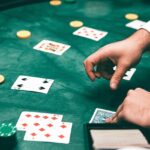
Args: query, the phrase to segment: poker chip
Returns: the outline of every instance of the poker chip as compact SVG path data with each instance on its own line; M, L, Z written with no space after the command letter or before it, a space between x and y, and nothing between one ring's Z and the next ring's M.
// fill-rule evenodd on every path
M21 39L26 39L30 37L31 36L31 32L26 30L22 30L17 32L17 37Z
M76 21L71 21L70 24L71 27L77 28L83 26L83 22L82 21L78 21L74 20Z
M62 4L62 1L58 0L52 0L48 3L50 3L50 5L54 6L58 6Z
M0 84L4 82L5 81L5 77L2 75L0 75Z
M130 14L126 14L125 17L126 19L130 20L134 20L138 19L139 16L138 15L133 13L128 13Z
M15 134L16 134L16 127L11 123L2 123L0 126L0 137L9 137Z
M75 3L77 1L75 0L64 0L65 3Z
M10 148L14 147L16 144L16 135L17 131L15 126L11 123L3 123L1 124L0 125L0 147L2 147L6 149L9 147Z

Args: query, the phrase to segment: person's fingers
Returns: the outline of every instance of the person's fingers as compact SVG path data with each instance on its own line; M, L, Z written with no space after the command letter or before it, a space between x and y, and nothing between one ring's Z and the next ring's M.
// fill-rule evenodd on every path
M111 123L112 122L112 118L106 118L105 121L105 123Z
M129 96L135 92L135 90L132 90L132 89L128 91L127 96Z
M116 123L123 118L122 110L113 118L112 119L111 123Z
M118 64L118 65L115 72L112 77L110 83L111 90L112 89L114 90L117 89L118 85L119 85L120 81L124 75L128 68L128 67L124 65Z
M94 73L97 78L100 78L102 76L100 72L96 72Z
M115 117L116 119L118 115L122 110L123 108L123 104L121 104L118 108L116 112L111 118L108 118L104 121L107 123L112 123L115 119L116 121Z
M90 61L86 60L84 63L85 69L87 74L91 80L95 80L96 77L93 70L94 70L94 64Z
M119 116L117 115L122 111L123 107L123 102L118 108L114 116L115 119L115 116ZM113 118L113 117L112 116L112 118Z
M139 92L146 91L141 88L137 88L136 87L135 92Z
M110 57L111 53L110 52L106 46L105 46L101 48L97 51L91 55L85 60L87 61L91 61L95 64L97 64L101 61Z
M119 119L118 116L114 116L116 117L112 119L111 122L112 123L117 123Z
M91 80L95 80L96 76L94 72L94 66L97 65L100 60L105 58L107 55L106 56L105 52L99 50L99 51L96 52L87 58L84 62L85 69L87 74Z

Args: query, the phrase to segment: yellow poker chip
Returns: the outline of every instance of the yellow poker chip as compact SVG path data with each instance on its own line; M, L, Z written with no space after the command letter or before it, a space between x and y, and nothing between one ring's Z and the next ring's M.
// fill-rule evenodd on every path
M81 21L71 21L70 24L71 27L77 28L83 26L83 22Z
M52 0L48 3L50 3L50 5L54 6L58 6L62 4L62 1L58 0Z
M30 37L31 36L31 32L26 30L22 30L17 32L17 37L22 39L26 39Z
M138 15L133 13L128 13L130 14L126 14L125 17L126 19L130 20L134 20L138 19L139 16Z
M2 75L0 75L0 84L4 82L5 81L5 77Z

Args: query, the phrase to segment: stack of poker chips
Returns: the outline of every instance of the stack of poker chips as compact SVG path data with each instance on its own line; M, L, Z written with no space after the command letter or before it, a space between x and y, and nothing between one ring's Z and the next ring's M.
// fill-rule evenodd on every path
M9 150L13 149L16 145L17 141L16 135L17 131L15 126L11 123L1 123L0 126L0 149L3 150Z

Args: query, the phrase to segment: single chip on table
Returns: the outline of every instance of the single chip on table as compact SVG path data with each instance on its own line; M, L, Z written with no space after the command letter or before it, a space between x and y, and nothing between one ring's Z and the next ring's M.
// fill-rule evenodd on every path
M71 27L77 28L83 26L83 22L82 21L74 20L76 21L71 21L70 24Z
M52 0L48 3L50 3L50 5L54 6L58 6L62 4L62 1L58 0Z
M137 14L131 13L129 13L125 15L125 18L129 20L134 20L138 19L139 16Z
M0 75L0 84L4 82L5 81L5 77L2 75Z
M31 36L31 32L26 30L20 30L22 31L18 31L16 35L17 35L18 38L25 39L29 38Z

